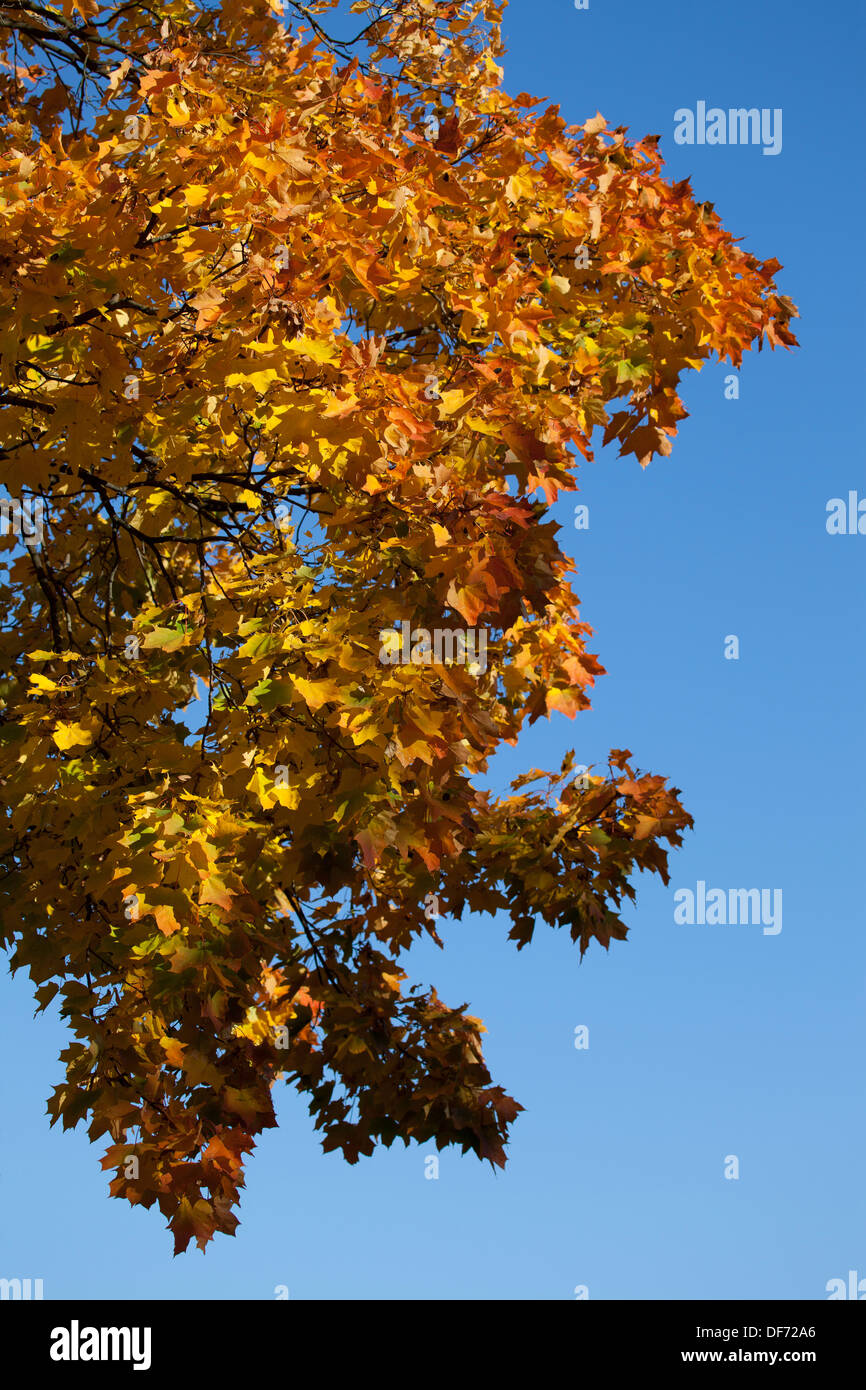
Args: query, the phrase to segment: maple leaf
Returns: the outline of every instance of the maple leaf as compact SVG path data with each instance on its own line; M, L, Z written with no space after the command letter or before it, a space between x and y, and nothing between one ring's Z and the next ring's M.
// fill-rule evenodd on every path
M71 724L60 724L52 735L53 740L61 750L67 750L74 747L86 746L93 742L93 735L91 731L78 722Z

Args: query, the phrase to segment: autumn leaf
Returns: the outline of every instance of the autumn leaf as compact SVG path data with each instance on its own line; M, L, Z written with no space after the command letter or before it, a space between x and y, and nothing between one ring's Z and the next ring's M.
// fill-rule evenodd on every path
M93 734L89 729L78 723L59 724L52 735L53 740L60 749L65 751L73 747L89 746L93 741Z

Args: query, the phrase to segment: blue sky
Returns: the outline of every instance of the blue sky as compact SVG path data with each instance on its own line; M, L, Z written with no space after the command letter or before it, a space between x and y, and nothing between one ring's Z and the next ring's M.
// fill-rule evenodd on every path
M44 1100L60 1078L64 1032L52 1014L33 1021L29 981L0 975L3 1044L0 1275L43 1278L46 1297L269 1299L284 1284L293 1299L420 1298L573 1299L579 1285L594 1299L825 1298L827 1280L866 1270L862 1191L864 951L863 940L863 582L866 536L826 534L826 502L866 488L859 414L847 376L861 360L863 169L856 142L862 115L863 6L732 0L724 8L683 1L594 0L581 12L568 0L513 0L506 16L506 86L549 97L575 123L598 111L636 137L658 132L671 178L688 177L750 251L782 261L779 286L799 304L799 351L746 354L737 401L723 397L728 366L709 366L684 386L688 411L671 456L643 470L606 449L581 469L581 493L556 505L566 547L580 563L576 585L604 667L590 714L538 723L497 759L492 778L498 785L532 766L555 768L569 746L588 764L625 745L643 768L672 777L697 825L673 860L671 885L641 880L628 943L590 949L582 965L567 936L540 928L532 945L518 955L501 920L474 918L440 926L447 947L413 951L412 974L486 1021L486 1056L496 1079L526 1107L514 1127L507 1172L443 1151L436 1181L424 1178L429 1147L387 1150L352 1167L320 1150L302 1100L286 1089L280 1098L280 1129L264 1134L250 1164L238 1235L174 1260L161 1218L107 1198L107 1178L85 1133L48 1130ZM702 100L709 106L783 109L783 150L775 157L754 146L676 146L673 112ZM783 890L783 928L675 924L673 892L697 884ZM573 529L574 501L590 506L589 530ZM725 637L739 636L739 660L724 659ZM589 1027L589 1049L574 1048L576 1026ZM729 1155L739 1159L739 1179L723 1176Z

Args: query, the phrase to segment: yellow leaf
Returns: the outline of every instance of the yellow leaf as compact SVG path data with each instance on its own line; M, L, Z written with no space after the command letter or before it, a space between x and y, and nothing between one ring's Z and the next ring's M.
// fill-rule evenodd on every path
M527 170L523 169L509 178L506 185L506 197L510 202L515 203L522 197L533 198L533 182Z
M204 882L199 895L199 905L213 904L226 911L230 911L232 906L232 896L230 892L218 877L211 875Z
M261 171L271 178L274 178L285 172L285 167L280 161L266 159L249 152L244 159L244 163L257 170Z
M328 362L336 356L336 346L332 340L312 339L304 335L302 335L285 343L286 349L293 352L301 353L320 363Z
M251 384L258 394L263 395L270 383L278 378L278 372L270 368L248 374L240 373L229 374L226 378L226 386Z
M198 207L207 200L209 189L204 185L193 184L185 188L184 193L184 197L188 205L193 208Z
M441 393L440 409L442 413L449 415L453 414L458 410L471 398L471 394L464 392L456 388L445 391Z
M263 774L262 769L257 767L252 777L246 785L247 790L252 791L264 809L269 809L273 802L272 790Z
M501 425L487 421L482 417L476 414L466 415L466 423L474 432L492 436L498 435L501 429Z
M290 810L296 810L300 802L300 794L297 789L288 787L275 787L272 794L277 803L285 807Z
M62 751L74 746L86 746L92 743L93 739L92 733L80 724L59 724L52 736L55 743Z
M309 681L301 677L295 677L294 685L310 709L316 711L326 702L341 703L341 691L334 681L330 680L314 681Z
M187 124L191 118L189 110L183 97L179 102L170 97L167 102L167 108L172 124L178 126Z

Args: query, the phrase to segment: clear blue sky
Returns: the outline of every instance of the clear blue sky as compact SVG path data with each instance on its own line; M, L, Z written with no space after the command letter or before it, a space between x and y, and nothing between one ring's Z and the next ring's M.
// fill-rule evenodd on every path
M863 582L866 536L828 536L826 501L866 487L858 394L863 313L862 3L734 0L722 7L682 0L592 0L584 13L567 0L514 0L506 16L506 85L554 99L575 123L600 111L635 136L659 132L671 177L688 177L751 251L784 262L779 284L800 306L800 351L746 354L739 401L724 400L725 366L711 366L685 384L689 412L671 456L645 470L605 449L581 473L590 531L572 529L573 497L556 508L580 570L576 586L608 675L597 683L592 713L536 725L495 764L497 783L533 766L554 767L571 745L586 764L626 745L644 768L672 776L697 824L673 862L671 888L643 880L628 942L579 957L565 935L544 931L518 956L502 920L470 919L443 927L447 951L418 950L412 973L484 1019L493 1076L526 1106L514 1129L506 1173L444 1151L438 1181L424 1179L425 1149L394 1147L352 1167L320 1150L302 1100L283 1090L279 1129L264 1134L250 1164L238 1235L174 1260L161 1217L107 1198L107 1179L84 1132L49 1131L44 1100L59 1079L64 1032L51 1013L34 1021L28 979L0 976L3 1039L0 1276L43 1277L46 1297L268 1298L284 1283L293 1298L572 1298L579 1284L594 1298L826 1298L826 1281L866 1267L863 1214L864 818ZM772 158L756 147L675 146L674 110L706 106L783 108L783 151ZM704 880L709 887L782 888L783 931L772 937L756 926L676 925L673 891ZM740 637L740 660L723 659L726 635ZM590 1027L588 1051L573 1047L578 1024ZM726 1156L738 1156L739 1180L724 1179Z

